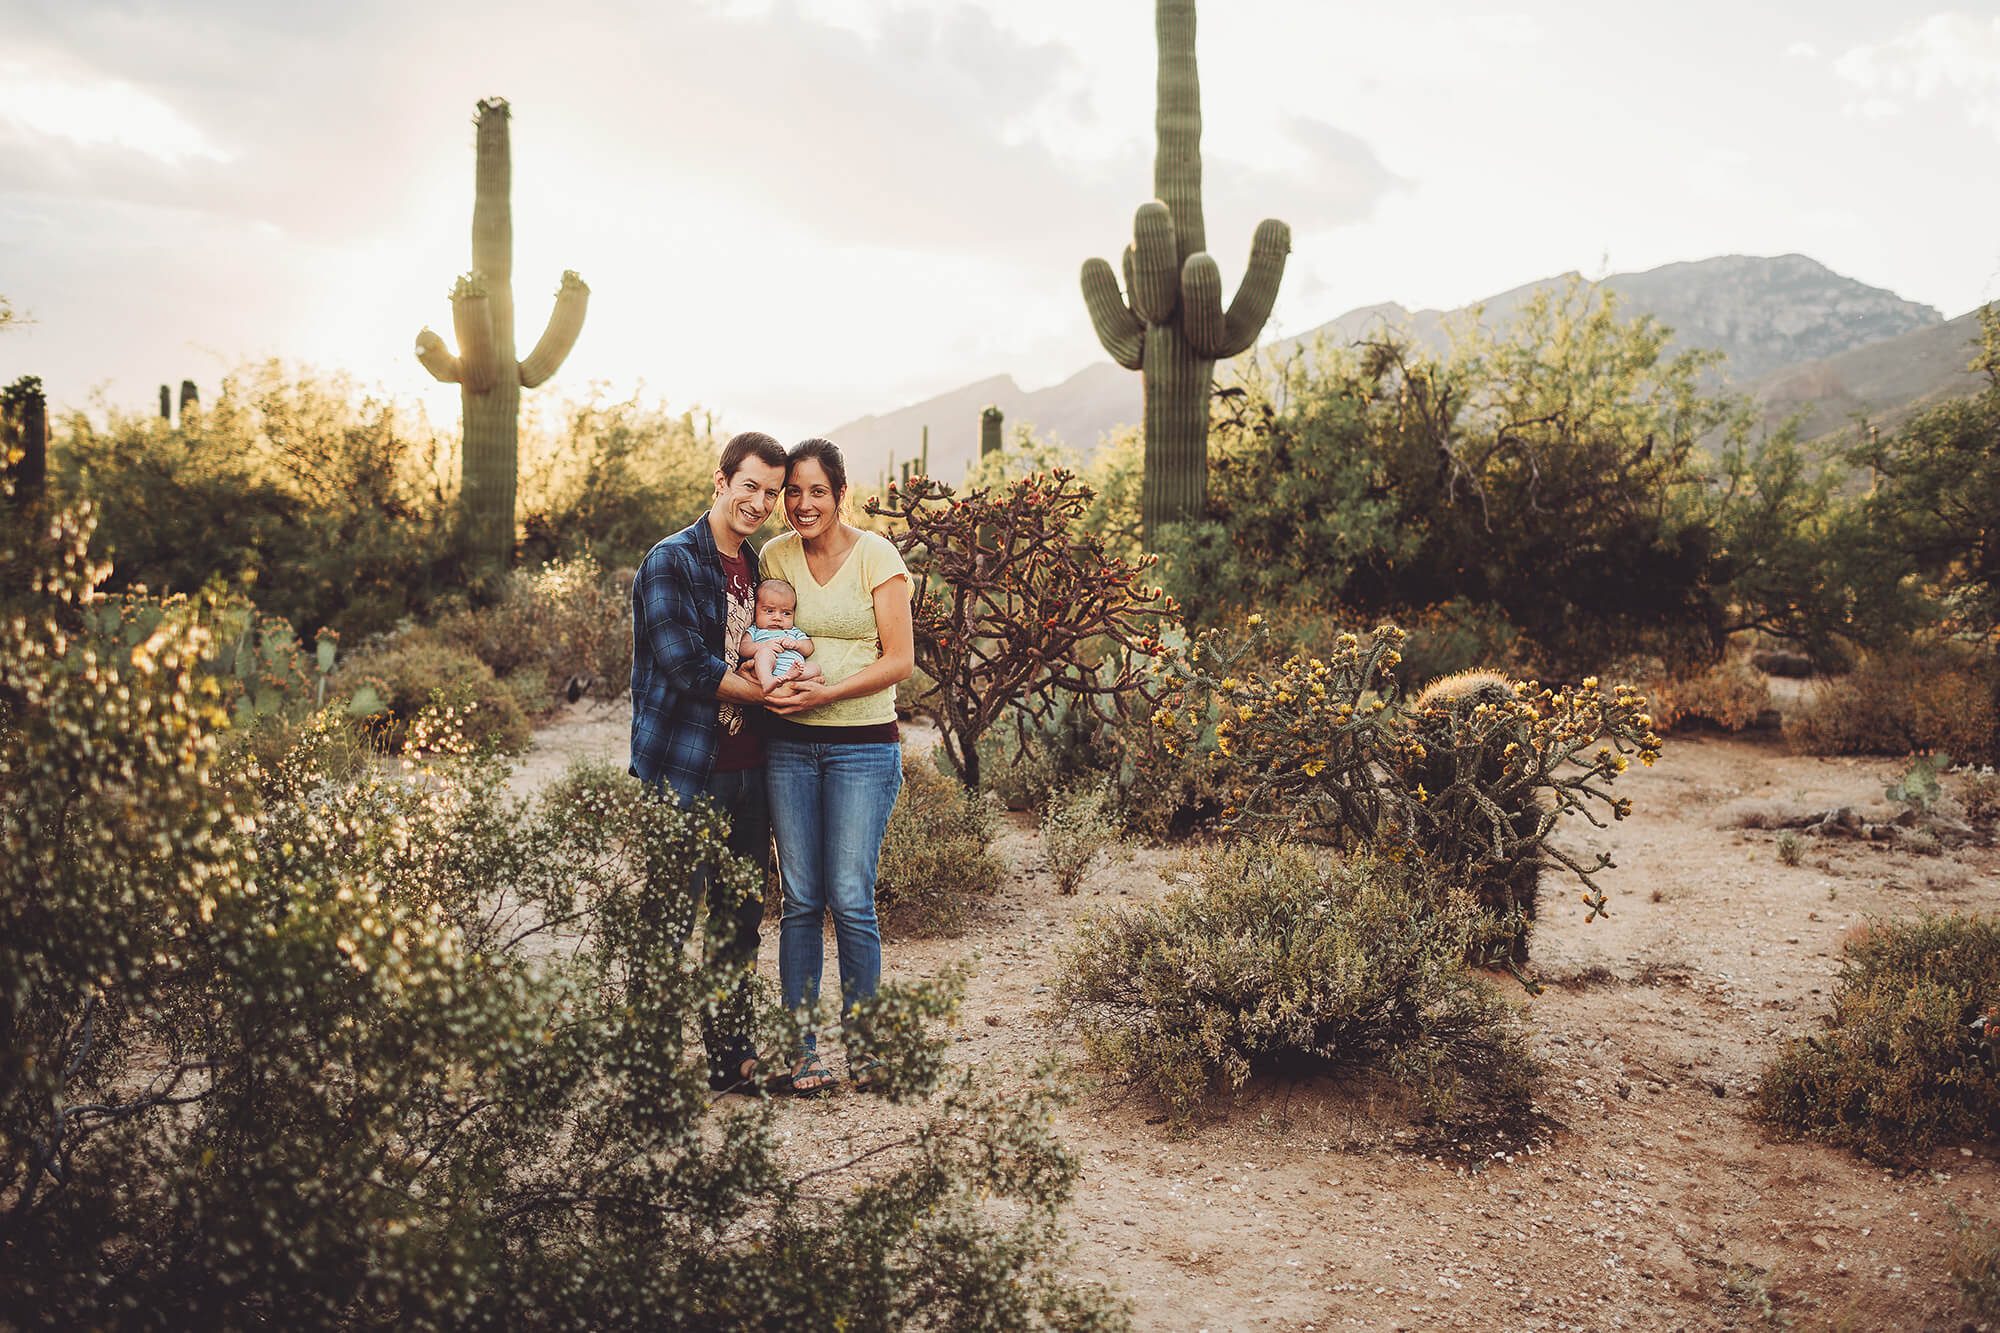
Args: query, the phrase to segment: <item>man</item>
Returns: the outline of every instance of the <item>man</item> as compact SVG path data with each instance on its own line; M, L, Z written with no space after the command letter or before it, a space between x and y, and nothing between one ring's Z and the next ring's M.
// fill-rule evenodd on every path
M760 566L747 540L773 510L784 486L786 453L771 435L745 431L727 442L718 464L711 507L701 519L651 548L633 583L634 642L631 772L656 791L670 791L682 807L706 796L730 820L729 850L758 866L760 885L770 866L770 827L761 741L748 725L744 710L764 701L757 682L737 671L739 643L752 619ZM719 1091L753 1088L758 1064L751 1033L750 983L759 943L761 900L729 901L717 883L691 885L696 901L707 898L709 960L742 970L728 1001L703 1018L711 1087Z

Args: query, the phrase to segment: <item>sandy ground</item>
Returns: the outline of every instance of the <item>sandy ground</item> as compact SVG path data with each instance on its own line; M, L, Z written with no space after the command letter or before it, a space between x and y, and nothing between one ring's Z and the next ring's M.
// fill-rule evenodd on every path
M1953 1212L2000 1216L2000 1173L1986 1148L1942 1152L1925 1172L1895 1176L1837 1149L1775 1140L1750 1114L1759 1069L1783 1041L1825 1011L1845 930L1871 916L2000 909L2000 850L1985 847L1921 858L1873 844L1810 842L1802 865L1781 864L1774 834L1730 827L1743 807L1880 807L1896 762L1794 757L1772 741L1673 737L1659 766L1627 775L1634 818L1571 844L1613 851L1612 916L1587 925L1572 894L1545 904L1533 951L1548 988L1533 999L1509 983L1549 1072L1540 1108L1553 1124L1525 1141L1427 1143L1385 1103L1323 1081L1256 1087L1181 1139L1168 1136L1158 1106L1140 1091L1099 1085L1086 1066L1069 1075L1079 1094L1058 1128L1085 1168L1070 1216L1077 1270L1104 1279L1129 1298L1142 1329L1737 1328L1957 1329L1963 1325L1945 1267ZM1152 848L1101 869L1076 896L1061 897L1043 873L1031 821L1013 817L1000 846L1014 873L960 939L889 941L887 975L910 980L960 960L972 968L957 1050L1003 1086L1067 1043L1041 1013L1051 961L1077 918L1161 895L1180 853ZM515 780L530 791L581 755L623 762L628 721L622 709L581 707L540 732ZM830 1098L782 1107L788 1130L803 1138L877 1133L888 1107L843 1089ZM767 932L764 967L775 975L775 939Z

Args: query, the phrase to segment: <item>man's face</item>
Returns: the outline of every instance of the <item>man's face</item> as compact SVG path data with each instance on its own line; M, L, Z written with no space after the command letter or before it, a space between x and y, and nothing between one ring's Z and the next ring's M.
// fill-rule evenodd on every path
M760 527L776 503L784 482L784 467L772 465L752 456L742 460L732 477L717 470L712 510L721 516L729 530L738 537L746 539Z

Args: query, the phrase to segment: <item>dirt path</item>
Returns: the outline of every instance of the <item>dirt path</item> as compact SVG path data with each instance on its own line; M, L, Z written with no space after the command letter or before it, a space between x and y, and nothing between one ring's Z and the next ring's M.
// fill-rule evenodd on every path
M1612 850L1620 868L1605 875L1614 915L1586 926L1571 894L1546 903L1534 955L1551 984L1539 999L1517 994L1549 1073L1541 1109L1560 1125L1532 1141L1428 1145L1366 1093L1314 1083L1259 1087L1183 1139L1170 1138L1146 1095L1097 1085L1087 1067L1070 1075L1080 1094L1059 1129L1086 1169L1071 1215L1078 1270L1103 1277L1132 1299L1141 1329L1521 1328L1530 1329L1823 1327L1901 1329L1960 1327L1944 1254L1953 1208L1988 1218L2000 1213L2000 1172L1986 1153L1940 1155L1928 1172L1897 1178L1836 1149L1775 1141L1748 1114L1759 1071L1783 1038L1824 1012L1843 932L1869 916L2000 909L2000 851L1978 848L1926 859L1868 844L1811 842L1802 865L1781 864L1774 834L1726 828L1742 806L1880 806L1894 762L1792 757L1768 743L1675 737L1658 767L1629 774L1635 817L1575 844ZM1001 843L1015 873L959 940L889 942L887 974L912 979L962 959L972 968L958 1050L997 1081L1021 1076L1062 1041L1040 1014L1053 956L1077 917L1161 895L1178 853L1149 849L1098 873L1075 897L1058 896L1042 871L1032 825L1016 818ZM516 780L523 791L539 785L578 755L623 761L624 713L576 713L540 733ZM848 1094L782 1109L790 1128L868 1132L881 1103ZM775 971L775 941L767 934L764 965Z

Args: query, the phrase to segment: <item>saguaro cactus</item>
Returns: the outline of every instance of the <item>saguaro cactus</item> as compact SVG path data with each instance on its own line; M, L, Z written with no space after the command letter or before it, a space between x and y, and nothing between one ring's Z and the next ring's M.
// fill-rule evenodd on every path
M1258 225L1245 278L1225 313L1219 268L1207 252L1201 190L1200 97L1195 45L1195 0L1155 0L1158 55L1156 127L1155 198L1137 209L1133 242L1124 249L1124 294L1109 265L1099 258L1085 262L1081 276L1082 292L1098 337L1117 365L1141 371L1144 391L1144 466L1142 504L1145 538L1151 544L1163 524L1198 518L1206 501L1208 412L1215 362L1251 348L1272 310L1290 248L1289 227L1269 218Z
M1003 446L1002 430L1004 421L1004 413L996 405L988 405L981 414L980 455L982 459L1000 451Z
M199 402L198 389L194 381L184 379L181 383L178 398L179 417L184 424L191 409L199 411Z
M451 295L458 352L455 356L428 326L416 338L416 357L437 380L461 385L463 428L461 505L474 558L503 565L511 554L514 533L520 390L538 386L556 372L573 346L584 321L589 289L574 271L565 271L548 325L530 355L517 361L512 290L511 166L508 103L496 97L478 103L471 271L457 280Z
M27 506L40 498L46 484L47 432L46 400L41 379L27 375L0 391L0 475L11 481L11 499L18 505Z

